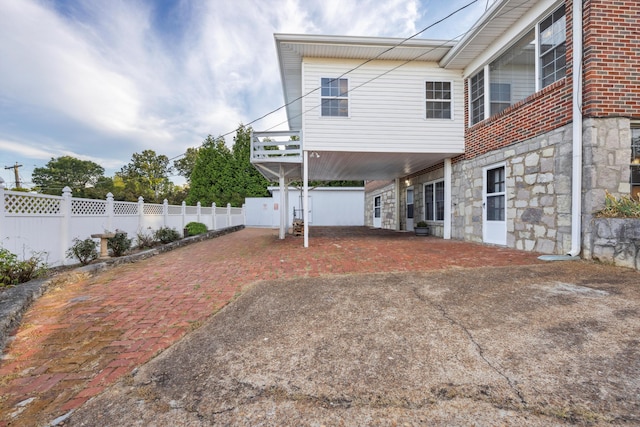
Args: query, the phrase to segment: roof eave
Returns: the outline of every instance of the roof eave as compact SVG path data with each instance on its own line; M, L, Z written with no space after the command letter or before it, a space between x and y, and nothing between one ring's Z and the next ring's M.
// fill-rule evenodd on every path
M446 68L466 47L470 45L473 41L482 31L498 14L510 0L496 0L491 6L476 22L473 26L455 46L443 57L439 63L441 67Z

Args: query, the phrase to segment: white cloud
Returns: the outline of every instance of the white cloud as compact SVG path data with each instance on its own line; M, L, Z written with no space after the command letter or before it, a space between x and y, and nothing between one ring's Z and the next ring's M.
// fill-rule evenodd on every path
M148 149L173 157L202 142L209 133L215 136L234 130L240 122L246 123L282 105L283 99L273 33L335 34L408 37L446 11L462 5L464 0L451 0L446 6L435 0L276 0L193 1L159 2L152 0L127 1L20 0L0 2L0 151L5 157L20 156L42 164L52 157L68 154L100 163L111 173L130 161L133 153ZM266 129L286 121L283 109L253 125L257 129ZM157 7L173 7L162 20L158 20Z

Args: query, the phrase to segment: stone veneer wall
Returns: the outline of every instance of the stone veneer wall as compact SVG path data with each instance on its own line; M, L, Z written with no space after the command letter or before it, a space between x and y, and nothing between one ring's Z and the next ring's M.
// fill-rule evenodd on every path
M590 118L583 121L583 255L584 259L591 259L593 255L591 249L593 226L593 212L600 210L604 207L605 195L606 191L617 197L630 195L631 127L631 121L627 118Z
M381 188L376 189L370 192L365 192L365 226L373 227L373 210L374 198L381 195L381 228L396 230L396 220L397 210L395 196L395 185L393 181L391 183Z
M483 167L504 162L506 167L507 247L553 254L567 254L571 247L572 128L569 124L526 141L503 148L469 160L463 160L453 165L452 199L453 207L452 238L482 242L482 215ZM630 120L626 118L590 118L583 121L583 198L582 208L583 258L591 259L592 226L593 212L603 208L606 190L616 196L630 195Z
M411 176L401 180L401 197L403 205L406 210L406 188L413 186L414 190L414 226L420 221L425 220L424 188L424 184L429 182L442 180L444 176L444 169L439 168L417 176ZM428 221L429 227L429 234L434 236L443 237L444 225L443 221ZM406 231L406 218L402 218L402 229Z
M565 253L570 249L571 237L571 176L572 160L571 125L567 125L526 141L502 148L472 159L458 162L453 165L452 199L453 211L452 238L482 242L483 236L482 224L483 212L483 167L504 163L506 176L507 238L507 246L522 250L536 251L544 253Z

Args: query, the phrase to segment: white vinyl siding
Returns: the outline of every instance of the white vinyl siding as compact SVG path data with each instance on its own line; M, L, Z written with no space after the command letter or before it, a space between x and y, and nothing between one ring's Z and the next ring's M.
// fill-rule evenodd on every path
M460 153L464 151L463 110L463 82L458 71L440 69L435 63L413 62L390 71L403 63L394 61L373 61L349 73L349 117L322 117L320 106L320 96L308 96L303 99L303 130L306 150L331 151L417 153ZM363 61L314 58L305 58L303 62L303 94L317 89L322 77L339 76L359 65ZM425 81L451 81L453 120L428 120L425 116Z

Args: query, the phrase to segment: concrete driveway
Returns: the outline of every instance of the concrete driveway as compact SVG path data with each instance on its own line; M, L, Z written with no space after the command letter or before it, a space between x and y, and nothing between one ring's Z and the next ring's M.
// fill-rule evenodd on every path
M578 425L640 424L640 292L638 272L580 262L569 262L530 266L473 268L423 273L385 273L260 282L192 334L79 409L70 419L70 425L204 426L209 425L447 425Z

